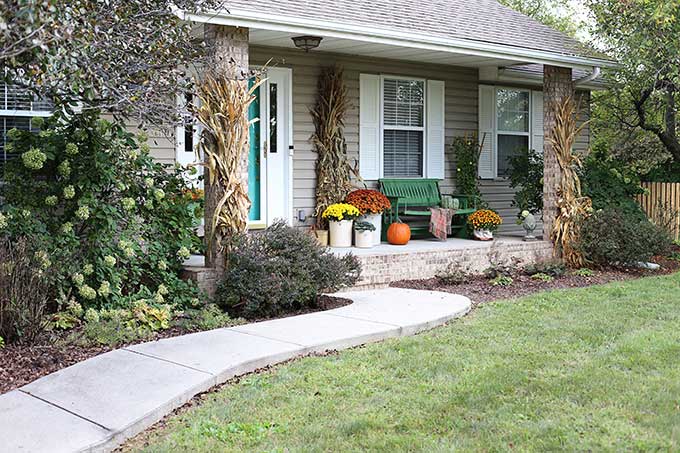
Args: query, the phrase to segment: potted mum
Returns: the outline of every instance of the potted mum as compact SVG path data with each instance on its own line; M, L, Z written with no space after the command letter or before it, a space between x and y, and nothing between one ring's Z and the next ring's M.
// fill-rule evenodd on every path
M473 231L474 237L480 240L486 241L493 240L493 233L502 223L501 217L494 211L487 209L479 210L470 215L467 220L468 224Z
M367 221L360 221L358 220L354 222L355 242L355 246L358 248L371 248L375 245L374 240L373 234L376 230L376 226Z
M353 205L345 203L337 203L331 205L323 212L322 217L329 222L330 236L330 247L351 247L352 243L352 221L361 215L360 211Z
M391 204L388 198L383 194L376 190L364 189L360 189L354 191L347 195L346 202L356 207L361 213L359 220L365 221L374 225L375 229L372 233L374 244L379 246L381 238L382 213L391 208Z

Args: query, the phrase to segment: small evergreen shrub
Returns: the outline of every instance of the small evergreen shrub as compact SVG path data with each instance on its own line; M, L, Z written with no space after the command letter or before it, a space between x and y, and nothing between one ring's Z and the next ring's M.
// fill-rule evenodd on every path
M130 306L141 299L160 306L165 298L183 306L199 295L194 285L180 280L178 272L192 245L194 213L190 207L192 200L182 169L170 168L155 162L149 153L150 149L143 134L134 137L122 125L98 119L96 112L67 117L56 115L48 119L36 119L33 123L37 131L9 130L6 149L21 156L6 165L3 196L5 203L0 209L0 236L13 240L19 237L30 237L30 246L45 265L54 264L49 273L52 278L51 297L63 305L74 299L84 307Z
M619 209L609 208L596 212L586 220L582 226L580 248L589 260L599 265L619 265L623 266L632 265L639 262L646 262L654 256L669 253L672 242L667 232L645 219L641 220L633 213Z
M580 277L587 278L593 277L595 275L595 271L591 269L587 268L581 268L574 271L573 274Z
M273 316L315 305L318 295L325 291L334 291L343 287L353 285L358 280L360 272L360 263L354 255L338 257L319 245L313 236L302 230L288 226L283 221L279 221L260 233L242 235L236 239L228 256L228 267L223 278L216 291L215 302L233 316L240 316L250 318Z
M468 269L462 268L460 264L456 263L451 263L446 270L435 276L441 283L445 285L459 285L468 282L470 278L470 273Z
M563 262L559 260L546 260L527 265L524 269L524 271L527 275L532 276L538 274L542 274L550 276L554 278L558 278L563 276L567 273L567 268Z
M547 283L551 282L556 278L552 276L541 272L538 273L534 274L530 277L534 280L543 282Z
M509 276L503 275L498 275L498 276L490 280L490 284L493 286L499 286L504 287L511 286L514 282L513 278Z

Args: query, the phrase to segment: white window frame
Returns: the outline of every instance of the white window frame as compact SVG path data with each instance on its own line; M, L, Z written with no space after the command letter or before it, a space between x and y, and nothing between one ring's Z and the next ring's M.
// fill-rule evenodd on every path
M496 179L506 180L510 177L506 175L499 175L499 156L498 135L504 135L524 136L528 137L528 147L532 150L533 142L533 101L532 90L527 88L514 87L510 86L494 86L493 121L494 128L493 135L493 171ZM528 123L529 127L527 132L509 131L500 130L498 126L498 95L500 90L509 90L523 92L527 93L529 98L528 117Z
M419 176L392 176L390 177L408 179L406 178L419 179L426 177L427 151L427 91L427 79L423 78L408 76L402 76L386 74L380 74L380 129L379 133L380 145L380 158L379 165L381 178L385 177L384 172L384 134L385 130L395 130L418 131L422 132L423 136L422 145L422 160L421 165L422 171ZM385 101L384 96L385 80L419 81L423 84L423 127L409 126L386 126L384 113Z

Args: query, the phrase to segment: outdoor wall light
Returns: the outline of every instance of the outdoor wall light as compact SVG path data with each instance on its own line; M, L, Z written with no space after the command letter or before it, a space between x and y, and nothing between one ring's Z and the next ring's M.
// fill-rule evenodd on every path
M309 36L305 35L307 36L303 36L293 37L292 39L296 47L303 50L307 52L318 47L320 43L323 38L315 36Z

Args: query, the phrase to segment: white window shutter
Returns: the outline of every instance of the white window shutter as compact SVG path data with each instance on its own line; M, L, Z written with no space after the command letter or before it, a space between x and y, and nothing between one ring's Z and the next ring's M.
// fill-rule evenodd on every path
M427 130L426 145L426 177L443 180L445 177L445 87L444 81L428 80L426 92L427 99L426 104L427 111L426 116L426 126Z
M493 179L495 176L495 168L494 161L496 152L494 151L495 141L495 87L486 85L479 85L479 106L478 110L479 124L479 142L483 145L480 153L478 173L480 178L485 179Z
M532 91L532 97L531 101L532 105L531 115L532 133L532 139L531 148L542 154L544 147L544 109L543 92L539 91Z
M360 176L365 180L375 180L379 179L381 175L380 164L381 142L380 131L380 76L369 74L360 74L360 113L359 148L359 162Z

